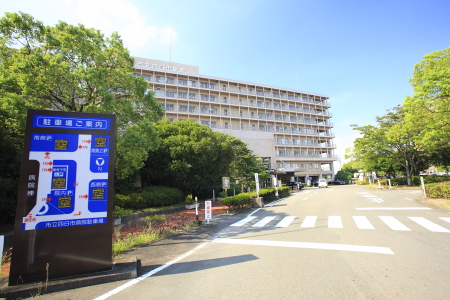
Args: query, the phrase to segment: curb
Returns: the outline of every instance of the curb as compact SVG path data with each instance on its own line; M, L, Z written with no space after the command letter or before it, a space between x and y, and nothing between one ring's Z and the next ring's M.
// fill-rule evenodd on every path
M33 295L42 295L57 292L100 284L123 280L137 278L138 271L140 267L140 261L135 256L134 259L130 259L114 263L110 271L99 272L66 278L48 282L47 284L43 282L6 287L0 291L0 298L12 299L33 297Z

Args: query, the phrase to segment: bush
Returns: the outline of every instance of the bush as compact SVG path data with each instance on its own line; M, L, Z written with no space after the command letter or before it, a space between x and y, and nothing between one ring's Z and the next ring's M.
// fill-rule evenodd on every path
M18 188L18 181L14 179L8 178L0 178L0 225L6 224L10 224L14 223L16 208Z
M368 185L369 183L369 181L365 180L361 180L363 181L357 181L356 184L359 185Z
M138 191L130 193L125 195L121 194L115 194L115 205L125 209L142 209L151 207L155 207L166 206L176 204L184 201L184 195L179 189L159 186L153 186L149 187L143 188Z
M427 192L427 196L431 198L443 198L450 199L450 182L441 182L437 183L433 183L425 184L425 187Z
M231 209L237 209L242 208L253 205L253 199L257 195L255 195L251 193L242 193L235 196L231 196L223 199L220 202L225 205L226 205Z

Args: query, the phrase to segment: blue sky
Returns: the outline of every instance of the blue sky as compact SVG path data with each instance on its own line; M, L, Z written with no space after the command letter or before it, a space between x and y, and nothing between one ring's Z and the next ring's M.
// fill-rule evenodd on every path
M306 1L274 0L220 0L212 1L190 0L155 1L137 0L39 0L0 0L0 13L24 11L48 25L54 25L59 19L73 24L80 24L102 30L106 35L118 30L132 56L169 61L170 57L170 40L172 35L172 61L199 66L201 74L296 89L330 96L331 111L333 116L336 152L343 159L345 148L351 147L358 134L350 128L350 124L366 125L375 123L375 117L384 115L388 109L402 103L406 95L412 95L412 90L408 81L412 75L414 64L419 62L426 53L450 47L450 0L380 0L376 1L358 0L327 1L323 0Z

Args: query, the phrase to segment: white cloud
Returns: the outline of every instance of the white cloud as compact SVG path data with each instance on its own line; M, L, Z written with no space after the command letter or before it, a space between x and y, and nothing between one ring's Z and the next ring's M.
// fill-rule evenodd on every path
M167 39L167 29L148 24L147 17L129 0L78 0L76 4L79 16L85 26L99 29L108 34L118 30L126 47L131 48L138 48L146 46L149 43L165 43ZM172 40L175 35L173 34Z

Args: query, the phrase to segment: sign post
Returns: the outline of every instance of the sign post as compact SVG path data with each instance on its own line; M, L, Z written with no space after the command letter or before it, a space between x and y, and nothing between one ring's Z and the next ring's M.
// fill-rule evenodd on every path
M222 177L222 189L224 189L226 193L227 196L227 189L231 188L230 187L230 177Z
M259 178L258 173L254 173L255 178L255 182L256 188L257 196L259 199L259 189L260 191L259 184Z
M115 115L66 112L39 110L28 110L17 205L9 285L41 281L51 279L107 270L112 268L112 246L113 218L115 134L116 126Z
M211 201L207 200L209 201L205 201L205 220L207 220L207 224L209 224L209 221L212 217L212 206Z

